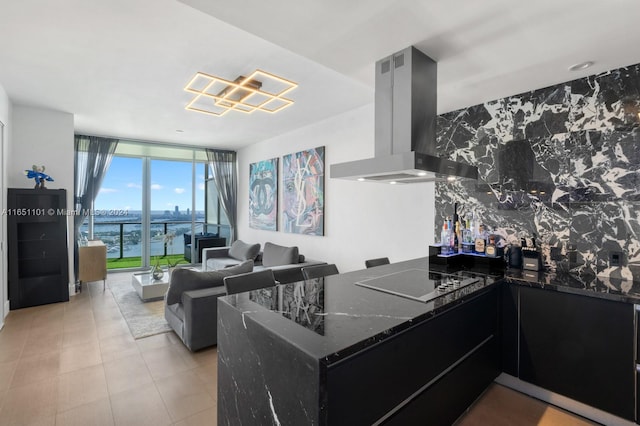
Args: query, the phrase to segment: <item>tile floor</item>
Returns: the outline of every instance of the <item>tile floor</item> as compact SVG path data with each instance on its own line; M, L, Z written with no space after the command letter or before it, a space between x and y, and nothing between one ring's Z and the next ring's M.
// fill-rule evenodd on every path
M101 283L92 283L80 294L72 297L68 303L60 303L11 311L5 320L5 326L0 332L0 426L11 425L187 425L216 425L217 383L217 352L215 348L193 353L187 350L172 332L134 340L110 292L103 292Z

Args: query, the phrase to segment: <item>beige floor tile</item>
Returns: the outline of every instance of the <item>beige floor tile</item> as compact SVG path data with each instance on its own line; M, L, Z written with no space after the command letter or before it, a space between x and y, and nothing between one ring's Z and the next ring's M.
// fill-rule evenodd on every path
M217 382L218 378L217 371L217 365L207 365L190 370L201 382L205 387L212 397L217 400Z
M42 329L38 329L35 331L30 332L29 336L23 348L22 357L28 357L34 355L60 351L62 344L62 337L61 328L56 332Z
M118 306L114 300L113 304L106 304L100 307L94 307L93 310L94 321L95 321L97 325L106 325L113 322L124 322L124 320Z
M175 423L175 426L217 426L217 410L215 407L210 409L206 410L185 419L179 422Z
M2 408L5 398L7 394L7 391L0 391L0 410L1 412Z
M12 330L27 330L30 328L33 321L33 315L23 311L26 311L24 310L9 311L11 312L4 318L5 328L9 328Z
M28 331L29 327L26 329L19 327L15 327L11 325L6 325L0 332L0 349L5 348L9 346L22 348L26 342L29 335Z
M65 373L81 369L87 367L97 365L102 363L101 350L97 339L95 342L64 349L60 352L60 373Z
M58 383L58 401L57 410L61 412L92 402L100 400L108 397L107 383L104 369L102 365L98 365L60 375Z
M22 352L22 347L20 346L15 347L0 342L0 363L18 361L21 356Z
M126 335L130 335L129 329L126 323L123 319L116 321L112 321L101 323L97 323L97 330L99 340L107 339L114 336Z
M217 348L213 347L201 350L196 352L192 352L182 344L176 344L174 348L178 351L188 365L192 368L208 365L217 365Z
M64 313L64 308L61 303L60 309L48 311L41 314L36 315L33 320L31 327L32 329L41 327L46 328L56 328L60 329L63 323Z
M15 371L19 361L15 361L5 362L0 362L0 393L8 389L10 385Z
M120 334L122 335L111 336L107 338L103 339L99 339L100 348L103 355L113 352L117 352L129 350L134 346L137 351L137 346L135 345L135 341L130 334Z
M66 327L63 334L62 349L68 348L73 346L89 344L93 343L98 344L98 336L97 331L94 324L93 325L68 330Z
M50 352L44 354L36 355L20 359L16 368L12 381L11 388L19 387L36 382L55 377L59 374L60 362L60 352Z
M173 420L178 421L215 406L215 402L200 380L192 372L187 371L162 379L156 381L156 386Z
M141 386L110 396L115 425L150 426L172 425L172 422L161 397L153 383Z
M101 354L102 358L104 364L105 363L125 358L135 355L139 355L140 353L136 345L128 349L124 349L119 351L113 351Z
M0 414L0 426L12 426L28 424L55 424L55 418L57 402L57 390L58 378L54 377L36 383L18 387L11 389L6 396Z
M65 311L63 322L64 331L65 330L71 329L88 323L93 325L95 322L94 315L90 305L85 305L85 307Z
M155 380L173 375L180 372L189 370L190 366L185 362L179 352L171 346L148 350L142 353L142 355L152 376Z
M105 374L108 386L109 394L113 395L134 388L134 387L153 382L152 378L148 370L145 362L140 354L137 353L132 356L104 363Z
M174 333L162 333L156 335L136 340L136 344L141 352L152 349L155 349L175 344L180 341Z
M56 417L56 426L110 426L114 425L114 421L112 413L110 401L106 398L101 400L89 403L64 412L59 412Z

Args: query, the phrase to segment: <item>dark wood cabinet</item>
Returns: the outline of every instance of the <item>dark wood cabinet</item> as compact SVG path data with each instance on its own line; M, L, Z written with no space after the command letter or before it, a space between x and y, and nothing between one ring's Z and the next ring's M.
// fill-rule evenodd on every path
M577 295L525 287L519 287L520 323L519 350L520 355L519 372L520 379L632 421L635 416L634 305Z
M14 309L69 300L66 199L66 191L62 189L55 190L45 189L19 189L9 188L7 206L8 284L10 309Z

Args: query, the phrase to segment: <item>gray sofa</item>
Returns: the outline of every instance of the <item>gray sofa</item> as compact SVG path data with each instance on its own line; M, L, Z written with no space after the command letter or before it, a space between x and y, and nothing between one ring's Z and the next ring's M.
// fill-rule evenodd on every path
M280 283L284 284L303 280L301 269L306 266L322 264L327 262L307 259L301 254L296 246L288 247L277 245L269 242L265 243L264 250L260 253L260 244L248 244L238 239L229 247L209 248L203 250L202 267L204 271L222 270L248 260L254 260L254 271L269 269L273 271L275 279Z
M191 351L196 351L203 348L217 344L217 301L218 297L227 295L223 283L224 277L253 271L253 260L248 260L237 265L218 271L203 272L178 268L172 272L170 285L165 296L165 318L171 327Z

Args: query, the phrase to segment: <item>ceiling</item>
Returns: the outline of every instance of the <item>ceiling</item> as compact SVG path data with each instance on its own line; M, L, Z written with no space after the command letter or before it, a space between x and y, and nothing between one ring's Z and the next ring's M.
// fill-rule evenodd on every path
M636 0L538 0L534 2L519 0L349 0L237 0L233 2L217 0L57 0L0 0L0 81L14 104L47 108L73 113L77 133L237 149L372 102L374 61L413 44L438 62L438 109L440 113L582 77L586 75L640 62L640 24L640 3ZM220 118L184 110L192 95L182 90L197 70L232 80L258 68L297 82L300 86L288 95L296 104L276 114L231 112ZM570 64L591 60L595 66L584 71L568 72Z

